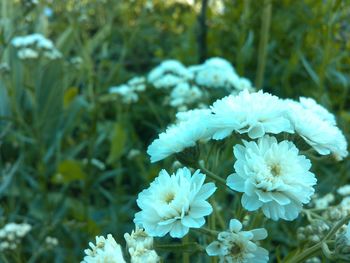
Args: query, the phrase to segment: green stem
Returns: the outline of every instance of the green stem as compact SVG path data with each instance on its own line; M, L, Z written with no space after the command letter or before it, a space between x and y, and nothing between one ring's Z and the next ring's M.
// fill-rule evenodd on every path
M350 220L350 215L348 215L338 222L328 233L320 242L309 248L305 250L301 253L299 254L287 261L285 262L291 262L295 263L299 262L303 262L310 257L319 250L322 249L323 243L326 243L328 239L329 239L346 223Z
M190 256L188 252L186 251L185 250L182 254L182 262L185 263L190 263ZM185 235L187 236L183 237L182 242L183 245L185 245L189 243L189 235Z
M256 78L255 85L257 89L261 89L263 84L264 74L266 65L267 51L269 32L271 17L272 9L272 5L271 0L264 0L263 5L264 5L261 18L262 22L261 26L260 37L258 53L258 64Z
M206 168L203 165L199 164L199 168L205 172L207 176L215 181L216 181L221 184L225 186L227 186L226 184L226 180L217 175L210 171Z

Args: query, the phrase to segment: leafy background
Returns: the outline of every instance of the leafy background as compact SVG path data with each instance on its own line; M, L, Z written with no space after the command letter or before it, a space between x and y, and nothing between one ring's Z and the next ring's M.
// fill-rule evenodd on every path
M347 1L290 0L268 1L234 0L210 1L204 16L201 10L204 1L192 1L132 0L84 0L40 1L37 5L32 1L2 0L0 26L0 174L0 225L13 221L30 223L34 228L16 255L17 262L77 262L83 258L83 250L95 235L111 233L123 244L123 233L131 231L133 215L137 210L135 199L163 167L171 171L174 157L152 166L146 153L147 146L174 118L175 110L160 104L161 96L149 90L137 104L123 105L108 95L108 87L125 82L132 76L145 74L164 59L175 58L187 65L198 63L209 57L218 56L228 59L240 74L252 80L258 87L284 98L313 97L337 116L338 123L348 138L350 130L349 94L350 76L350 5ZM53 40L64 57L57 61L20 61L10 43L12 37L39 32ZM349 181L349 159L337 164L329 158L313 163L319 181L318 188L321 194L331 192ZM276 254L278 260L299 246L295 241L295 222L270 226L270 230L269 250ZM225 145L226 156L220 165L219 175L225 176L232 172L232 145ZM43 249L44 238L49 235L59 238L59 246L50 250ZM134 158L127 157L132 148L142 152ZM235 210L231 208L224 220L237 216ZM229 206L233 200L219 199L223 206ZM77 56L83 61L77 66L73 61ZM45 15L48 7L53 13L49 16ZM264 29L264 25L270 18L270 26ZM178 256L174 253L168 258L175 260ZM267 6L272 7L270 15Z

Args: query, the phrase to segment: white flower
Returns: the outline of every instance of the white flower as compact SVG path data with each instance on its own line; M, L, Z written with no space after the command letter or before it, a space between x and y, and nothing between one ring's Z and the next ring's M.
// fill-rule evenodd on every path
M111 234L107 234L107 240L105 237L101 236L96 236L96 244L91 243L90 241L89 245L92 249L87 249L84 251L86 255L81 263L98 263L102 262L115 263L125 263L125 261L123 257L121 247L115 240Z
M339 128L335 126L330 122L319 117L319 114L315 114L312 110L306 108L299 103L291 100L285 100L289 113L289 118L293 125L296 132L313 148L321 155L327 155L333 153L336 158L340 160L344 158L348 155L347 147L347 143L345 137Z
M220 256L220 262L229 262L252 263L263 263L268 262L269 258L267 250L263 248L258 246L254 241L264 240L267 236L267 231L263 228L255 229L248 231L242 231L242 226L241 222L235 219L231 219L229 226L229 231L220 232L218 236L218 240L211 243L206 249L207 254L210 256Z
M28 233L31 230L32 226L26 223L19 224L15 223L8 223L1 229L0 230L0 251L8 249L15 250L21 241Z
M187 148L195 146L197 142L202 140L205 141L211 138L214 131L213 130L210 124L211 120L211 114L206 111L202 111L192 115L193 116L188 115L187 120L178 122L178 123L167 128L167 130L159 135L159 138L154 140L148 148L147 151L151 158L151 162L155 162L164 159L172 154L181 152Z
M344 211L347 211L345 212L350 213L350 196L343 198L340 204L340 208Z
M132 231L131 235L127 233L124 236L125 239L127 243L129 253L131 257L131 262L134 263L141 263L145 262L150 263L154 263L159 262L159 257L155 251L153 249L153 237L151 237L142 229L138 229L140 228L136 227L136 231Z
M57 238L48 236L45 238L45 242L47 246L53 248L51 247L56 247L58 244L59 243Z
M20 50L19 50L17 54L19 58L23 60L30 59L35 59L39 57L39 56L38 52L30 48L25 48Z
M109 93L113 94L117 94L121 96L123 103L129 104L138 101L138 95L129 85L123 84L123 85L112 87L109 88Z
M239 91L245 90L252 91L254 90L254 88L250 80L246 78L242 77L241 77L237 79L236 78L236 82L234 82L234 87Z
M276 138L268 136L264 136L256 142L251 142L243 141L244 145L236 145L234 148L234 154L237 159L234 166L236 172L227 178L227 185L234 190L244 193L241 200L242 204L247 210L252 211L262 208L263 213L269 218L276 220L280 218L287 220L293 220L298 216L303 204L309 203L311 195L314 193L314 187L317 181L314 174L310 172L311 162L302 155L298 155L298 150L292 142L287 141L277 142Z
M347 196L350 195L350 184L346 185L345 185L337 189L337 193L343 196Z
M323 209L328 208L329 204L333 202L335 198L333 194L331 193L329 193L327 194L321 198L318 198L312 201L314 202L316 208L319 209Z
M191 104L197 101L202 98L203 94L201 90L196 86L192 86L188 83L187 82L183 82L178 84L177 84L170 94L170 105L174 107L177 107Z
M215 139L222 139L230 135L234 131L241 133L247 133L250 138L255 139L263 136L267 133L277 134L283 132L294 133L288 117L286 109L283 105L283 101L279 99L279 98L268 93L264 93L261 91L254 93L249 93L246 89L235 96L231 95L215 102L212 107L212 111L215 115L213 119L213 128L217 129L213 137Z
M225 88L228 90L232 90L239 81L239 77L234 70L231 64L227 61L221 58L213 58L206 60L204 64L189 67L189 70L195 74L195 81L197 85L210 88Z
M146 88L146 78L144 77L135 77L131 79L126 83L135 91L144 91Z
M148 81L153 84L157 88L168 88L174 86L179 83L189 80L193 78L193 74L183 65L179 61L175 60L166 60L156 67L149 73L148 77Z
M325 108L321 105L319 104L313 99L312 98L300 97L299 102L300 100L300 103L304 108L309 110L313 112L315 114L321 119L328 122L333 125L336 125L336 121L335 116L331 113Z
M161 237L169 233L171 237L181 238L187 234L190 228L199 228L205 224L204 217L212 213L212 206L206 200L215 192L216 188L213 183L209 183L203 184L206 176L198 170L191 176L191 171L185 167L177 170L175 174L169 175L164 169L160 172L158 177L153 181L148 189L142 191L138 196L137 203L141 210L140 212L136 213L134 221L136 225L143 227L150 236L156 236Z

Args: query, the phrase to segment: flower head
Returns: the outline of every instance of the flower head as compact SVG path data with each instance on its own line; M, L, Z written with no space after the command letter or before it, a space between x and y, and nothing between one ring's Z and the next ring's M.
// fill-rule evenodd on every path
M179 122L178 123L167 128L167 130L159 135L159 138L154 140L148 148L147 151L151 158L151 162L155 162L163 159L175 153L179 153L190 147L194 147L196 145L197 141L210 139L213 133L210 123L211 119L211 115L210 111L204 110L200 110L196 111L190 111L186 113L180 114L183 117L178 118Z
M311 162L302 155L298 155L298 150L293 143L286 140L278 143L275 137L265 136L254 142L243 141L244 145L236 145L234 148L234 154L237 159L234 166L236 172L227 178L227 185L234 190L244 193L241 200L242 204L247 210L252 211L261 208L265 216L274 220L281 218L287 220L292 220L297 217L303 205L309 202L314 191L313 187L317 181L314 174L310 172Z
M205 176L198 169L192 176L189 169L185 167L177 170L175 174L169 175L164 169L160 172L158 177L153 181L148 189L142 191L138 196L137 203L141 210L140 212L136 213L134 221L136 225L143 227L150 236L164 236L168 233L173 237L181 238L187 234L190 228L198 228L204 225L205 221L204 216L209 215L212 211L211 205L206 201L214 192L217 189L213 183L208 183L204 184Z
M277 134L283 132L294 133L290 122L288 118L287 111L282 102L279 98L268 93L264 93L261 91L254 93L249 93L246 89L235 96L231 95L215 102L212 107L212 111L214 114L214 120L212 124L217 130L212 138L217 139L223 139L228 136L234 131L241 133L248 133L248 136L253 139L259 138L263 136L267 133Z
M91 242L89 243L90 249L87 249L84 251L86 255L81 263L97 263L101 262L118 263L125 263L125 261L123 257L121 247L115 240L111 234L107 234L107 240L105 237L101 236L96 236L96 245Z
M135 228L137 229L130 234L126 233L124 237L127 243L128 250L131 257L131 262L134 263L141 263L145 262L150 263L154 263L159 262L159 257L156 252L153 248L153 237L150 237L144 230L137 227Z
M289 118L297 134L298 134L313 148L321 155L327 155L331 153L335 155L337 159L342 159L348 155L347 147L347 143L345 137L341 131L338 127L332 124L327 115L320 114L316 114L314 110L310 110L310 107L308 108L297 102L290 100L285 100L288 111ZM320 113L320 110L316 111Z
M193 74L183 65L179 61L175 60L166 60L156 67L149 73L148 77L148 81L153 84L157 88L167 88L172 87L180 83L188 80L193 78Z
M263 228L258 229L254 229L250 231L242 231L242 226L241 222L235 219L230 219L229 231L220 232L218 236L218 240L211 243L206 249L207 254L210 256L220 256L220 262L261 263L269 262L268 261L269 258L267 250L258 246L255 242L256 241L265 239L267 236L267 231Z

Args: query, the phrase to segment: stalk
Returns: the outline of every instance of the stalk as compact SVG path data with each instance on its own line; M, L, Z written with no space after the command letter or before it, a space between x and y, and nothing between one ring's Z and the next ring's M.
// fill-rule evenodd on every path
M271 19L272 9L272 4L271 0L264 0L263 5L263 9L261 19L262 24L261 26L260 37L258 55L258 65L257 69L255 85L257 89L261 89L263 84L265 68L266 68L267 49L268 45L269 32Z

